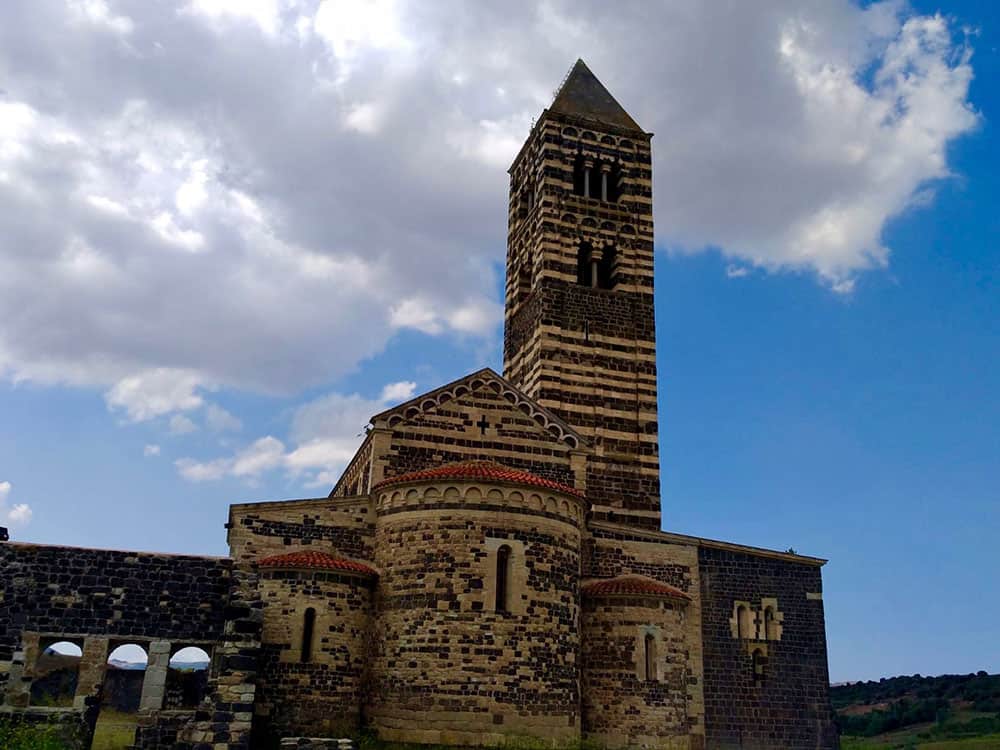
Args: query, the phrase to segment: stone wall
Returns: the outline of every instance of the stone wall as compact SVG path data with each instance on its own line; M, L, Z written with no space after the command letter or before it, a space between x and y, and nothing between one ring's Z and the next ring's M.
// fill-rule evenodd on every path
M40 710L28 706L36 662L48 644L66 639L83 647L72 708L45 709L59 720L72 725L97 712L110 651L124 642L143 646L149 655L140 701L140 725L134 744L144 750L192 747L203 742L241 750L249 745L255 674L262 617L256 598L256 577L237 568L229 559L5 543L0 545L0 669L8 677L2 697L5 710L28 720ZM208 696L195 713L164 710L169 656L188 644L202 647L212 655L212 669L208 683Z
M530 402L487 369L423 396L412 406L401 405L375 421L386 428L373 430L374 482L384 479L453 462L472 460L488 460L558 482L583 489L586 481L582 458L573 458L579 447L578 439L565 424Z
M242 562L250 562L264 556L279 554L310 545L325 551L333 550L346 557L370 561L373 557L374 515L369 498L365 497L328 498L240 504L230 506L227 538L232 559Z
M10 675L3 694L7 703L26 705L33 674L33 653L16 675L13 669L14 654L37 646L47 636L75 636L89 658L81 666L81 683L77 691L78 704L101 684L107 651L115 639L142 643L157 639L200 642L213 640L222 635L232 573L232 562L225 559L9 543L0 543L0 675Z
M331 492L330 497L346 497L369 494L371 486L373 444L371 435L367 435L364 441L344 471Z
M582 603L582 695L584 736L608 747L640 747L684 749L703 747L703 736L693 734L688 709L689 682L698 677L691 674L687 660L688 650L685 603L649 598L609 598L584 595ZM654 673L647 676L644 649L647 632L654 638Z
M709 748L775 748L836 748L838 743L830 704L820 561L783 555L751 554L735 550L703 546L698 550L701 581L705 676L706 734ZM780 614L780 631L769 638L760 626L762 607L769 599ZM750 612L748 637L740 638L734 615L738 603L745 603ZM753 651L761 651L759 670L754 670Z
M275 744L280 737L304 735L326 737L351 735L358 730L371 624L372 580L353 575L317 570L264 570L261 574L261 598L264 605L263 646L255 722L255 737L266 744ZM302 653L305 614L310 607L315 613L311 643L311 656L304 662Z
M377 566L381 574L368 716L381 737L387 740L468 745L498 744L513 735L565 741L579 738L579 551L582 510L576 497L517 488L457 482L438 485L391 487L378 497ZM496 608L496 571L499 550L504 545L511 549L509 606L502 612Z
M592 612L585 618L584 649L591 650L590 640L608 638L608 632L635 632L642 614L655 615L667 639L668 652L674 660L669 672L675 679L683 667L684 681L684 714L675 712L681 696L674 682L672 698L666 698L665 687L656 687L650 711L664 720L652 735L646 733L651 726L639 705L640 698L635 688L616 691L607 676L610 667L603 657L591 662L591 655L582 659L585 671L594 663L605 677L590 680L591 690L600 688L599 697L590 696L585 723L594 733L612 734L615 728L599 715L604 711L620 718L619 737L632 733L637 743L655 745L654 735L670 747L675 746L681 734L689 736L692 748L700 747L705 738L705 707L703 690L702 605L696 540L673 535L592 521L584 544L584 576L588 578L607 578L629 574L645 576L678 589L691 597L681 613L675 610L637 609L621 612L617 622L610 618L614 610L598 609L597 601L589 605ZM635 657L619 649L626 674L632 667ZM603 631L595 630L594 623L600 623Z
M572 425L596 449L589 462L586 483L593 517L621 521L639 527L659 530L660 518L655 322L653 302L653 231L650 135L547 110L534 128L511 169L505 311L504 375L517 387ZM581 163L610 167L620 178L618 195L608 200L575 194L575 172ZM579 268L581 251L602 257L614 253L610 282L599 288L580 281Z

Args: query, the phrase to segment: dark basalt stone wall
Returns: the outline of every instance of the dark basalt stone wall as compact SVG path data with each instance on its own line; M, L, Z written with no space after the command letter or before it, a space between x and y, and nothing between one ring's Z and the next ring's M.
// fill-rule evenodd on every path
M772 749L830 749L840 747L829 698L829 683L822 593L821 570L819 566L701 546L699 550L703 625L705 717L707 748ZM783 616L781 640L759 641L768 650L763 679L755 679L750 652L758 642L736 639L730 626L735 601L745 601L757 608L763 596L776 598Z
M224 559L10 543L0 544L0 662L9 661L18 647L23 629L42 633L156 638L171 640L221 640L232 575L232 560Z

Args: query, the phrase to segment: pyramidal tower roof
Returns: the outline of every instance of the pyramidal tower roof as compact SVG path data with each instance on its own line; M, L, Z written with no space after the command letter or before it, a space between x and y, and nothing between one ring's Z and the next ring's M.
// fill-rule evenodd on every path
M549 111L568 115L579 116L617 127L641 132L645 132L623 108L587 66L582 59L578 59L557 93Z

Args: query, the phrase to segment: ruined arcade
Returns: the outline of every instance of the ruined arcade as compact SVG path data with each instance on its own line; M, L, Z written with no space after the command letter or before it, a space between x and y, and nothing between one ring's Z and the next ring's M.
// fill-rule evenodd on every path
M820 559L661 531L653 272L654 254L651 139L579 60L510 167L503 376L485 368L373 416L364 441L328 497L232 505L226 525L230 555L218 559L0 542L0 719L55 725L75 745L84 748L107 695L108 655L121 643L139 644L149 656L139 700L135 748L264 748L294 737L346 737L368 727L384 740L453 745L495 745L527 736L558 747L587 739L610 748L836 748L837 738L830 709ZM56 641L78 645L80 656L66 706L42 705L36 687L51 674L44 659ZM171 683L169 661L181 649L197 646L211 658L198 690Z

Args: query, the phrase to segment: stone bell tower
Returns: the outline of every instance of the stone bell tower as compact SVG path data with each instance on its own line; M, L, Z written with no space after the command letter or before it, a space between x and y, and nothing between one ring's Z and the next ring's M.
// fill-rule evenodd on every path
M645 133L579 59L561 86L551 106L543 112L510 169L509 235L506 266L504 376L541 404L553 410L589 440L596 455L589 460L586 491L594 517L646 528L660 528L657 398L653 281L653 231L650 133Z

